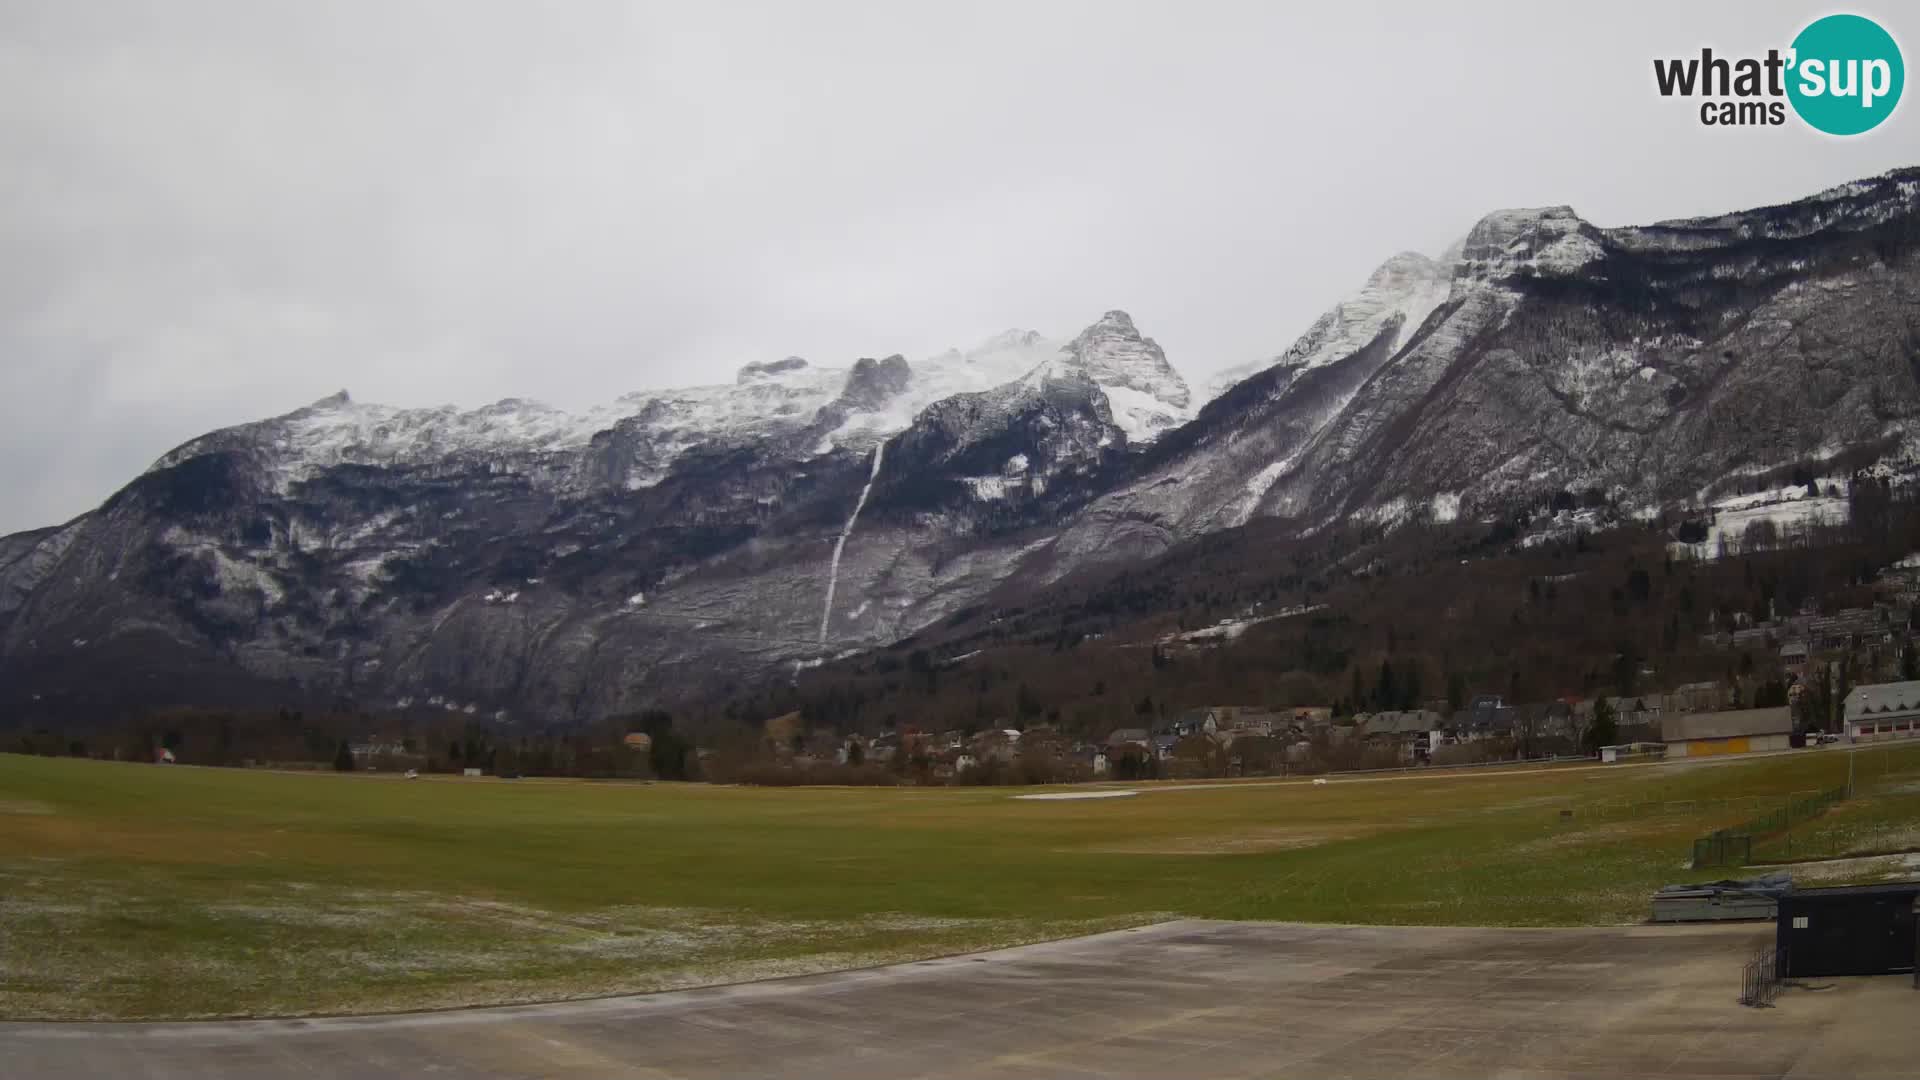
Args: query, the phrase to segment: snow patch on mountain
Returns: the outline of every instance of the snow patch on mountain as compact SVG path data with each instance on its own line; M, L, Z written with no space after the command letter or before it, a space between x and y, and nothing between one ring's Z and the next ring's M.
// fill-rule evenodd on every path
M964 352L955 348L912 365L912 377L903 390L863 410L852 412L827 438L823 446L863 449L871 443L905 430L926 407L958 394L983 392L1019 379L1058 354L1061 344L1032 330L1008 330Z
M861 490L851 514L836 540L831 556L824 602L819 627L819 641L823 646L826 642L838 581L841 560L848 540L852 533L882 469L886 442L875 443L868 480Z
M1114 423L1126 434L1129 444L1137 446L1147 443L1189 418L1185 410L1169 408L1165 401L1150 394L1125 386L1102 386L1101 390L1107 398Z
M1723 499L1713 504L1713 518L1702 541L1690 544L1677 541L1669 543L1669 550L1677 556L1709 561L1729 552L1737 553L1743 550L1749 529L1763 522L1770 523L1777 538L1774 543L1787 543L1794 531L1811 527L1843 525L1850 519L1850 505L1847 497L1810 494L1800 485L1788 485L1757 493ZM1838 478L1827 478L1825 483L1834 484Z

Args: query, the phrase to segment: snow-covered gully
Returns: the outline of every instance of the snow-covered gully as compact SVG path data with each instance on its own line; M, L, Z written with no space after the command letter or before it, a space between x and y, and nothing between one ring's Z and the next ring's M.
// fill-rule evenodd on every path
M863 487L852 512L836 541L830 561L828 581L820 623L818 639L822 646L826 643L830 618L833 607L841 558L848 539L853 531L882 467L886 442L882 440L875 446L869 478Z

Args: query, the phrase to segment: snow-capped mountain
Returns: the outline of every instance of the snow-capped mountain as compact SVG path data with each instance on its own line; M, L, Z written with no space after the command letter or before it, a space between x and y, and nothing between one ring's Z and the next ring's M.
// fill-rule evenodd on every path
M0 551L0 656L16 671L136 644L144 655L207 654L252 680L395 700L456 702L488 712L530 701L572 715L628 699L648 685L701 682L896 635L1001 581L1019 529L1058 514L1188 405L1186 385L1123 313L1111 313L1067 347L1025 330L912 363L897 355L829 369L795 357L745 365L730 384L632 394L581 415L518 399L472 410L388 408L338 394L282 416L211 433L168 453L98 510L57 529L7 538Z
M1479 520L1568 491L1599 490L1632 509L1709 499L1738 478L1841 456L1911 469L1920 452L1920 170L1905 169L1781 206L1634 228L1598 229L1565 207L1493 212L1438 258L1397 254L1267 364L1248 369L1203 404L1126 314L1111 311L1064 345L1024 330L919 361L891 355L835 369L792 358L746 365L730 384L633 394L579 416L518 400L473 410L384 408L337 395L283 416L213 433L171 452L93 512L63 526L0 539L0 706L89 708L113 703L326 698L554 720L586 719L673 695L728 695L763 674L905 637L1000 588L1023 588L1263 518L1303 533L1344 521Z

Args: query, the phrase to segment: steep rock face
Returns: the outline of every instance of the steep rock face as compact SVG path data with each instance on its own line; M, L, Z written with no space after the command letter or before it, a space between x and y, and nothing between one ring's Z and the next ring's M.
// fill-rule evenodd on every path
M1601 231L1562 207L1488 214L1444 260L1445 300L1406 299L1430 281L1404 257L1380 269L1359 296L1330 310L1277 363L1230 388L1145 456L1133 476L1093 502L1062 535L1060 561L1157 550L1200 533L1259 517L1281 518L1308 530L1350 517L1382 521L1490 515L1563 489L1598 488L1632 505L1649 507L1692 498L1732 474L1832 456L1844 448L1877 448L1899 469L1920 459L1916 344L1919 340L1920 172L1908 170L1834 189L1788 206L1638 228Z
M1597 229L1563 207L1491 213L1440 259L1395 255L1285 350L1201 405L1125 313L1110 312L1064 346L1025 330L914 362L896 356L829 369L795 358L749 364L725 385L634 394L581 416L514 399L476 410L383 408L338 395L280 417L211 433L168 454L96 510L62 526L0 539L0 706L13 711L304 695L537 722L583 719L673 696L724 694L766 674L907 635L1000 587L1024 587L1265 517L1300 532L1339 522L1483 517L1569 489L1599 488L1634 507L1692 500L1731 477L1864 448L1899 470L1920 458L1920 171L1908 170L1838 188L1786 206L1626 229Z
M1903 466L1915 459L1913 419L1920 402L1914 371L1920 320L1920 254L1914 242L1920 184L1907 172L1821 194L1802 203L1699 223L1671 222L1645 230L1592 230L1554 214L1556 239L1540 242L1541 233L1488 246L1510 257L1474 259L1471 240L1456 275L1456 299L1471 285L1486 313L1455 328L1446 347L1413 348L1359 398L1343 439L1316 464L1309 499L1324 521L1344 513L1374 514L1388 521L1424 510L1483 514L1560 488L1593 487L1640 507L1685 499L1734 472L1828 457L1847 447L1882 446Z

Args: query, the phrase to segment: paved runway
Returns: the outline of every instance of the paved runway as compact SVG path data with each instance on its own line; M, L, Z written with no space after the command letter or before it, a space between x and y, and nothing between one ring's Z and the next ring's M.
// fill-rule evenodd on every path
M346 1019L168 1024L0 1024L0 1076L29 1080L74 1078L659 1077L791 1078L1334 1077L1614 1078L1627 1077L1913 1077L1920 1051L1914 1020L1920 1000L1906 977L1845 980L1785 991L1773 1010L1738 1006L1740 964L1770 926L1648 927L1566 930L1383 928L1184 921L1058 943L838 975L579 1003Z

